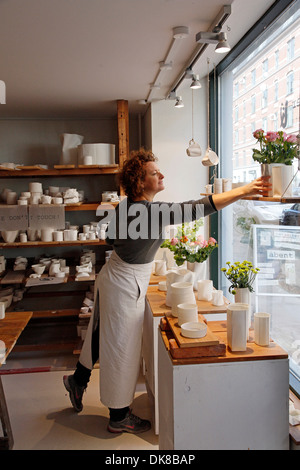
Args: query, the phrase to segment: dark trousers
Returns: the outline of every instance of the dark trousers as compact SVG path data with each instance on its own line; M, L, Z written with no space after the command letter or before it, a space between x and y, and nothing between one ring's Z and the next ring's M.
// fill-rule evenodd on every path
M91 373L92 371L84 366L78 360L76 367L74 375L74 379L76 383L80 386L86 387L90 379ZM92 342L91 346L92 350L92 360L93 366L98 361L99 357L99 321L96 328L92 334ZM126 415L129 410L129 406L124 408L118 409L109 408L110 414L110 419L113 421L120 421L124 419Z

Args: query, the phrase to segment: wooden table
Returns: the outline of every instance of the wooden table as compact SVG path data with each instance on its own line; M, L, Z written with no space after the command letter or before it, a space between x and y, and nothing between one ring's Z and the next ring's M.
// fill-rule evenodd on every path
M152 275L150 285L147 290L145 314L144 329L143 354L145 374L145 380L149 398L152 404L153 412L154 429L156 434L159 435L159 424L158 387L158 329L161 318L167 314L171 314L171 308L166 305L166 292L158 290L158 285L155 285L155 279L158 282L166 279L166 276L158 276ZM223 314L227 311L227 307L230 302L224 297L224 306L213 306L211 302L196 300L198 308L198 312L210 316L214 314ZM195 299L197 299L197 292L195 292Z
M6 312L6 315L4 319L0 320L0 339L5 343L6 351L3 363L12 350L20 335L32 316L32 312ZM13 436L3 387L0 372L0 418L3 430L3 437L0 437L0 450L5 450L12 449L13 445ZM2 364L2 359L0 362L0 368Z
M254 344L252 331L247 344L247 350L243 352L231 352L227 345L226 321L208 321L209 328L226 346L225 355L218 357L202 357L175 360L170 353L170 337L166 331L160 331L158 341L158 383L159 405L159 450L197 449L202 450L244 450L248 449L263 450L289 450L289 419L288 412L289 390L289 375L288 354L272 340L267 348Z

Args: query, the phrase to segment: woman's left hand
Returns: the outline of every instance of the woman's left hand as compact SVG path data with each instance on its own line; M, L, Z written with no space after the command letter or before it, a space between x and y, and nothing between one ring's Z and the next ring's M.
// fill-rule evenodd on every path
M263 176L265 177L260 177L256 179L242 187L244 195L245 196L258 195L263 196L267 196L272 187L272 185L269 180L270 180L270 176Z

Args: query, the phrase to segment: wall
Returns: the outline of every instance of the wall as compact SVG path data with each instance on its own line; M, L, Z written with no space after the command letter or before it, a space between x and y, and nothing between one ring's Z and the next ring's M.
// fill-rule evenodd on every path
M188 88L181 92L185 106L178 109L174 107L175 102L172 100L165 100L152 103L151 115L152 137L152 150L159 160L158 164L165 177L165 189L159 196L160 199L171 202L178 202L186 200L199 198L201 193L203 193L208 180L208 169L202 165L202 157L187 157L186 150L192 137L192 90ZM199 143L202 150L202 156L205 153L207 144L206 92L204 85L202 88L194 91L194 140Z

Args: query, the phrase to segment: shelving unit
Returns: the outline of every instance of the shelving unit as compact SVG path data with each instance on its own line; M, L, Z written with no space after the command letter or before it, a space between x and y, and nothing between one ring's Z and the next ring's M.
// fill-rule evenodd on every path
M23 303L23 310L27 304L32 304L33 310L32 320L52 322L51 327L63 319L72 321L72 328L76 329L83 298L90 285L95 279L95 272L90 276L79 281L75 281L75 267L71 265L70 274L65 282L44 287L40 286L41 291L37 292L37 288L29 287L22 301L12 305L7 310L12 312L18 310L19 303ZM45 169L41 166L21 166L17 169L0 168L0 180L12 179L17 180L33 178L49 179L55 181L61 177L73 178L71 177L90 178L118 174L125 160L129 155L129 127L128 104L126 100L117 100L118 150L118 163L111 165L81 165L77 167L71 166L55 165L51 168ZM5 250L18 249L26 258L26 250L30 248L34 249L74 247L75 252L81 248L104 247L106 244L104 240L83 240L54 242L33 241L8 243L0 242L0 254ZM101 202L94 200L72 205L64 205L65 212L71 213L91 211L95 213ZM41 350L57 348L65 348L61 341L48 343L42 339ZM14 284L24 286L29 273L24 271L24 276L18 277L20 282ZM10 285L3 281L9 270L0 275L0 287L6 287ZM23 350L39 350L39 345L22 345ZM66 347L71 346L71 351L78 338L73 341L66 341ZM101 204L104 210L112 209L112 204ZM45 300L41 309L41 299ZM96 272L101 268L98 264ZM121 195L123 188L119 188ZM64 286L67 290L61 290Z

